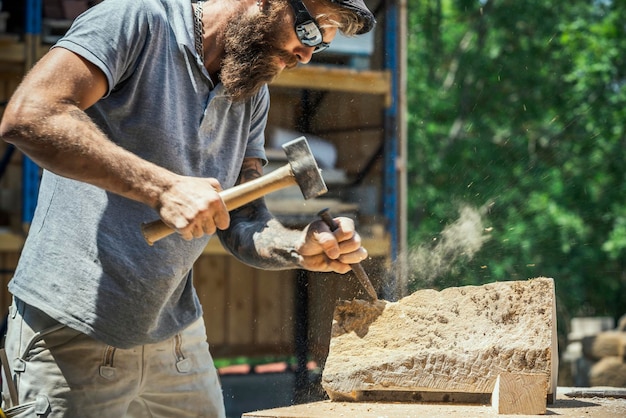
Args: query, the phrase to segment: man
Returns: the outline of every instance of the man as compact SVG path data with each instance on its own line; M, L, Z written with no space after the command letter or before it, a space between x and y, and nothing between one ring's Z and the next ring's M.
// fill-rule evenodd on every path
M333 233L320 221L313 222L301 231L287 229L271 216L261 199L228 214L218 191L260 176L265 159L263 134L269 106L267 83L284 69L309 61L313 53L327 47L339 29L350 35L371 30L375 19L361 0L216 0L191 4L188 0L105 0L79 17L67 33L31 70L11 99L0 125L0 135L44 167L37 210L17 269L9 288L15 298L9 314L6 351L11 373L3 388L4 407L19 416L74 417L222 417L225 413L218 378L209 353L198 299L192 286L191 267L214 233L240 261L265 269L298 268L346 273L354 263L368 257L351 220L337 217L340 227ZM138 225L157 216L179 233L149 246L144 241Z

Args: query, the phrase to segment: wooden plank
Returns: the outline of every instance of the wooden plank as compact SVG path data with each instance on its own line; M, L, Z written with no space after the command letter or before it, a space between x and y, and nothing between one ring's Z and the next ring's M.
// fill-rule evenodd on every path
M284 342L284 338L287 333L283 326L281 306L284 301L283 287L284 281L280 271L258 271L256 275L256 287L257 291L256 298L257 311L255 312L256 324L254 339L256 344L274 344L279 345Z
M386 99L385 103L388 107L391 102L391 77L389 71L359 71L352 69L313 66L300 66L294 69L282 72L278 78L272 82L271 86L295 88L307 88L315 90L326 90L350 92L365 94L377 94L384 95Z
M295 300L295 287L297 274L296 270L282 271L280 281L281 285L280 324L283 349L289 354L293 354L295 345L294 334Z
M375 404L361 403L342 403L328 402L324 401L315 403L298 405L287 407L244 413L241 417L248 418L330 418L334 417L359 418L401 418L427 416L430 418L434 415L417 415L419 410L419 406L408 404L402 404L380 403Z
M441 418L496 417L501 416L487 404L467 405L452 404L410 403L401 404L395 403L340 402L322 401L310 403L244 413L242 418L328 418L341 417L350 418L354 417L363 418L401 418L416 417ZM553 415L565 418L622 418L626 416L626 402L622 399L593 397L593 400L572 400L563 395L563 391L559 387L559 394L553 406L547 408L546 415ZM538 415L525 415L529 418Z
M203 308L203 314L207 332L207 337L209 344L214 345L224 344L225 340L226 302L226 256L215 256L203 255L196 262L194 266L194 284Z
M498 414L517 415L525 414L530 415L542 415L546 413L547 383L547 376L543 374L501 373L497 378L492 397L492 407Z
M227 306L228 313L227 318L227 334L226 342L233 345L242 344L249 344L253 343L254 328L255 297L256 279L255 281L256 270L240 262L232 257L228 257Z

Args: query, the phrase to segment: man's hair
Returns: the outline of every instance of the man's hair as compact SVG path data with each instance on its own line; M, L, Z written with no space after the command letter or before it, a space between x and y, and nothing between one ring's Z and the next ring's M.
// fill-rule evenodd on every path
M316 19L322 19L322 26L328 25L337 27L345 36L354 36L362 29L363 24L355 12L352 11L333 2L326 0L314 0L323 3L329 10L328 12L315 16Z

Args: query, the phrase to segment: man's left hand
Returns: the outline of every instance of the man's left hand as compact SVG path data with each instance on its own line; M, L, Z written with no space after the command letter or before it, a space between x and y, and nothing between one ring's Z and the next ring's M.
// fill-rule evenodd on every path
M328 272L332 271L343 274L351 270L350 264L358 263L368 257L367 250L361 246L361 238L355 230L354 222L351 218L339 217L334 219L338 225L337 229L333 231L321 220L314 221L303 230L304 242L296 249L302 258L302 267L310 271Z

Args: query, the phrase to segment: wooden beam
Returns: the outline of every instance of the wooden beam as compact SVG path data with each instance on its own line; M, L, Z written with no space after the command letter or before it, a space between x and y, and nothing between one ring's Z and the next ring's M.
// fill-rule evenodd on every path
M354 417L363 418L396 418L419 417L438 418L499 417L500 415L491 408L484 405L471 405L420 403L371 403L367 402L359 403L350 402L346 403L326 401L309 403L244 413L242 418L330 418L339 417L350 418ZM546 415L553 415L562 418L578 418L582 417L595 418L621 418L626 416L626 404L621 398L595 397L591 400L573 400L560 393L554 406L546 411Z
M497 378L492 397L492 407L498 414L515 415L542 415L546 413L547 386L547 374L500 373Z
M362 237L363 246L367 249L370 256L388 256L390 248L389 236L383 237ZM26 238L22 235L10 232L0 232L0 253L5 252L20 252ZM223 247L217 237L213 237L205 248L203 254L224 255L230 255Z
M300 89L305 88L319 90L324 90L359 93L362 94L376 94L385 96L385 106L391 105L391 77L389 71L359 71L352 69L317 66L312 65L310 66L303 66L282 72L278 78L272 82L271 86Z

